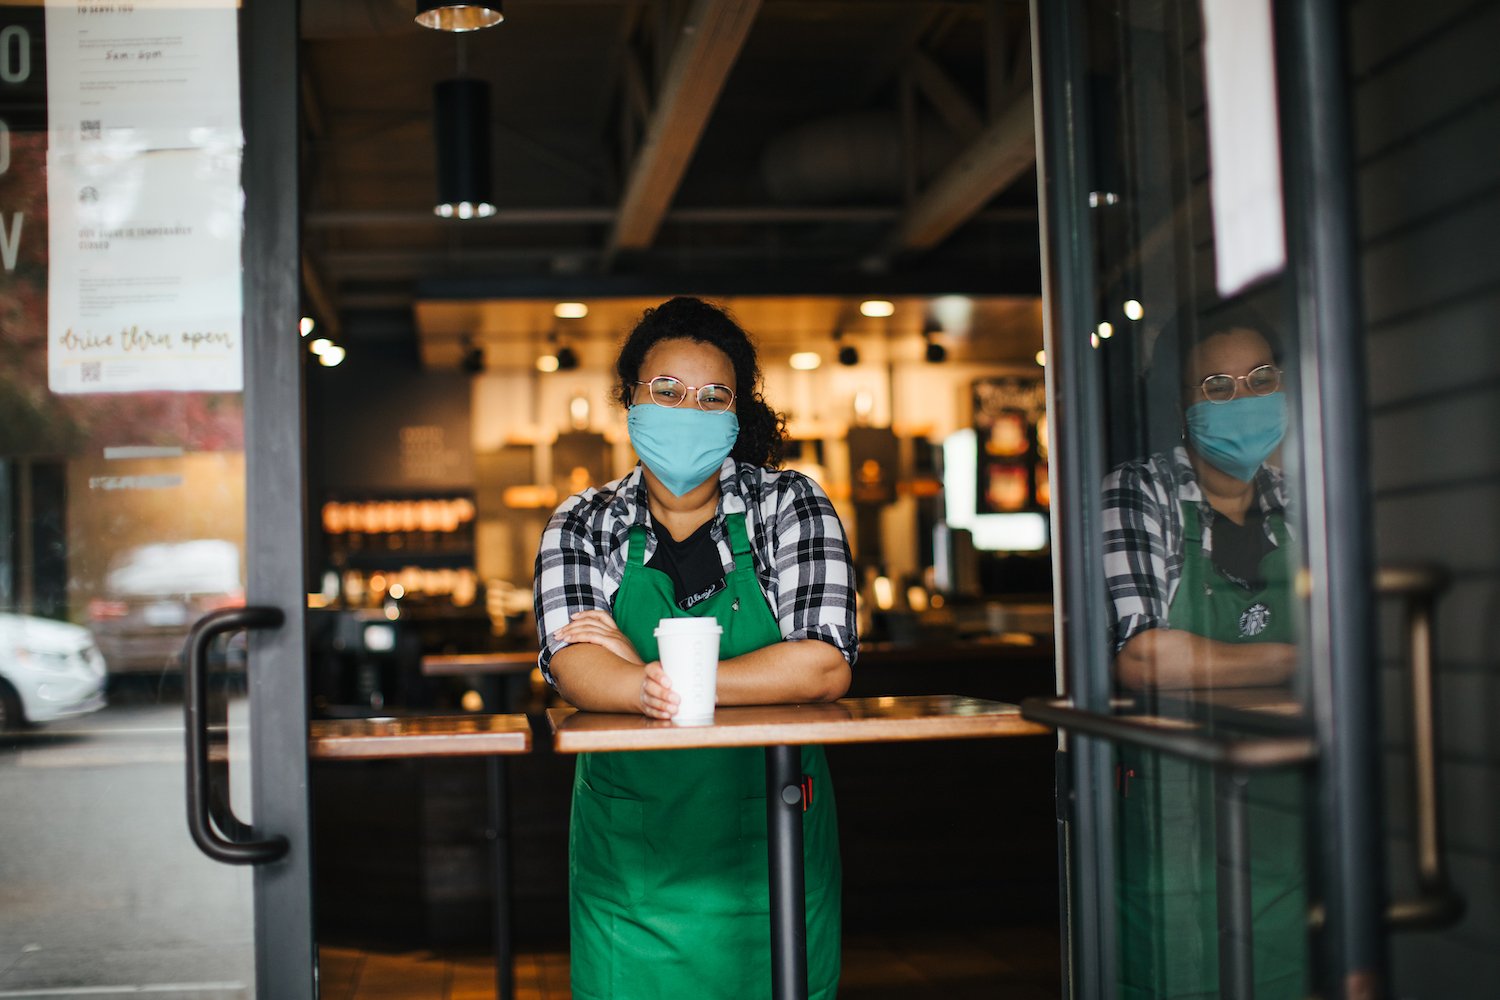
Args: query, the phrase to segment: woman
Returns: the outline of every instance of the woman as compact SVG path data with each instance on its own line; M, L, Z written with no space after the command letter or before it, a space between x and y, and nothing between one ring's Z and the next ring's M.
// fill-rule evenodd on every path
M664 616L711 616L723 627L716 696L720 705L831 701L846 693L857 649L854 578L845 535L830 502L814 481L792 471L775 471L781 452L781 421L759 396L757 354L745 333L722 310L693 298L676 298L646 313L622 347L615 369L631 442L641 462L623 479L570 497L551 518L537 555L535 599L544 676L577 708L671 719L680 701L658 663L653 629ZM757 748L581 755L576 767L570 835L571 989L582 1000L661 997L760 998L770 990L763 753ZM804 818L809 996L833 997L839 974L841 880L833 797L822 748L803 748L801 765L815 792Z
M1106 578L1114 609L1113 635L1117 681L1156 712L1155 692L1286 685L1296 665L1294 572L1298 562L1289 528L1285 484L1281 472L1267 464L1286 433L1288 410L1279 368L1268 340L1253 328L1233 327L1214 332L1190 346L1183 364L1184 443L1171 452L1124 465L1107 476L1104 488ZM1219 997L1214 773L1207 767L1123 746L1119 753L1118 882L1121 1000ZM1257 999L1304 997L1306 958L1305 888L1299 780L1294 774L1263 774L1250 783L1251 868L1255 982Z

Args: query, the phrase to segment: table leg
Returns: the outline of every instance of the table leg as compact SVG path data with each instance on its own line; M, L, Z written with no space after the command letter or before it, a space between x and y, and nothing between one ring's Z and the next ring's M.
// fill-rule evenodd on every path
M488 823L491 842L494 946L496 966L496 1000L514 1000L514 983L510 920L510 869L508 795L508 777L505 760L497 755L486 758L488 793Z
M1216 804L1217 893L1220 993L1224 1000L1254 1000L1254 948L1252 932L1253 911L1252 907L1247 789L1247 776L1242 772L1220 770L1215 772Z
M800 759L800 748L796 746L767 746L765 750L767 785L767 829L773 1000L806 1000L808 994L803 842L803 812Z

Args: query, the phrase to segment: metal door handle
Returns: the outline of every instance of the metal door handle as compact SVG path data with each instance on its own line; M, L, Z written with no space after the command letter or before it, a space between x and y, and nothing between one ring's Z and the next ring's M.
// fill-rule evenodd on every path
M210 806L219 805L228 825L236 832L250 829L234 817L227 801L216 803L211 788L208 754L207 666L209 645L218 635L250 628L278 628L286 618L281 610L273 607L243 607L219 610L204 616L193 625L186 642L184 662L184 707L187 756L187 810L189 830L195 843L210 858L228 864L260 864L278 860L287 853L290 844L285 837L275 836L260 840L230 840L221 835L210 820Z
M1442 820L1436 730L1436 696L1434 612L1437 598L1450 582L1448 572L1437 566L1382 567L1377 573L1376 590L1380 596L1403 598L1407 652L1409 663L1413 748L1412 790L1416 806L1415 864L1419 891L1413 898L1393 900L1387 905L1386 922L1391 928L1424 929L1445 926L1459 920L1465 909L1465 900L1451 887L1442 850Z

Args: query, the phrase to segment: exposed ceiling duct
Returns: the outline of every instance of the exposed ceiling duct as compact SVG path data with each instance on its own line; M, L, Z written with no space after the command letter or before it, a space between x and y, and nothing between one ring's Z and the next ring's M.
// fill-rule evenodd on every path
M760 174L769 197L783 204L901 203L906 189L905 162L899 118L895 112L877 110L836 115L807 122L774 138L766 146L760 160ZM918 123L917 180L935 175L958 151L958 140L936 120L924 117Z
M415 8L411 0L302 0L300 11L301 38L311 40L323 40L386 36L417 30L415 19Z

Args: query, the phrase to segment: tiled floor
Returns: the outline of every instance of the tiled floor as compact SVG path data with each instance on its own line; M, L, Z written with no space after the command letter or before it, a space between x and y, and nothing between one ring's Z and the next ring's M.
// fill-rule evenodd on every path
M1006 1000L1055 1000L1060 996L1057 935L1048 928L992 928L969 932L892 934L846 937L839 1000L975 1000L1002 997ZM495 996L493 962L485 955L447 955L424 952L393 954L325 946L321 951L321 996L326 1000L489 1000ZM567 954L560 952L522 952L516 956L516 1000L570 1000Z

